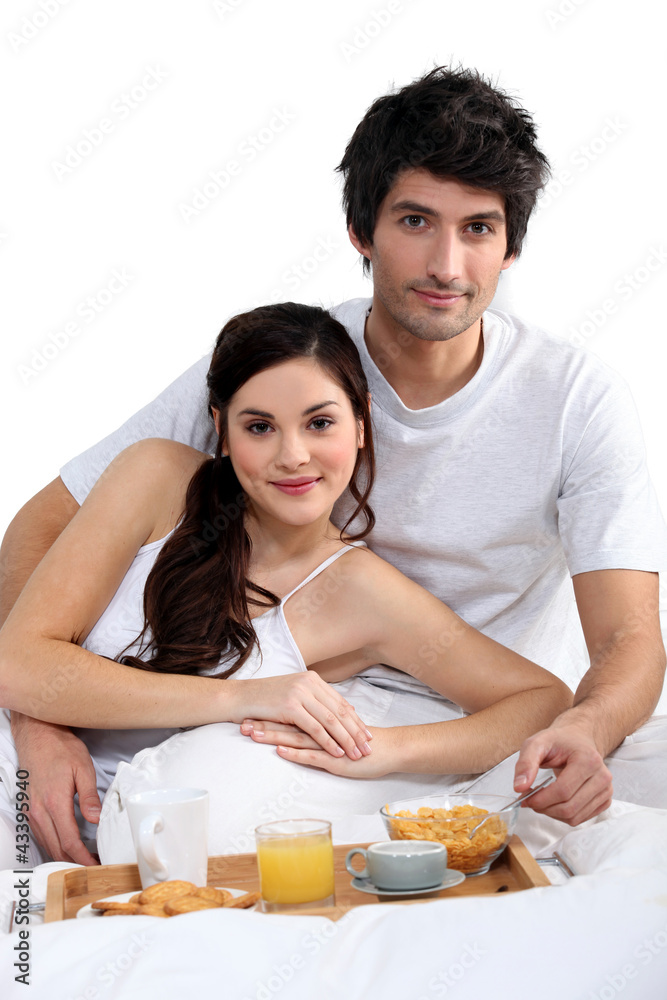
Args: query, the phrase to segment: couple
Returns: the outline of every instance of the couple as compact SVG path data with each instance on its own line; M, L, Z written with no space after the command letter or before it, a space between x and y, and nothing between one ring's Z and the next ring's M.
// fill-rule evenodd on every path
M532 800L536 809L575 824L600 812L610 802L612 768L618 796L666 806L663 772L666 740L660 721L644 726L660 694L665 664L657 611L657 572L666 559L664 526L646 472L636 414L623 382L594 358L490 308L499 275L516 258L547 169L529 115L472 72L440 69L374 104L356 130L341 164L350 237L373 274L373 299L343 303L334 312L357 345L372 394L378 470L371 499L377 523L367 537L370 547L474 626L557 673L566 673L573 652L570 574L590 659L574 701L551 725L535 720L516 767L516 791L530 787L539 766L559 768L559 780ZM157 675L105 663L90 694L73 694L80 677L67 656L65 669L53 642L45 672L58 670L71 681L62 697L37 698L27 690L12 721L20 759L32 773L32 811L39 837L52 855L87 862L71 817L71 796L78 790L84 812L93 818L96 797L89 756L75 735L47 721L82 725L146 725L136 700L139 690L166 726L211 722L211 715L187 714L190 687L206 679ZM76 460L17 516L5 539L5 578L16 594L51 541L57 537L104 468L126 445L143 438L168 437L211 453L215 445L205 415L204 374L208 363L201 362L109 439ZM253 740L286 744L285 759L356 777L381 766L388 733L375 733L370 756L357 720L339 700L317 708L315 695L295 721L306 736L265 723L285 722L273 696L242 714L254 720ZM365 690L412 706L411 720L435 723L401 741L400 769L416 763L421 770L442 771L449 730L432 691L450 636L424 636L412 634L412 659L399 667L419 674L417 682L389 666L369 666L360 658ZM2 697L7 705L26 669L20 647L3 652ZM347 519L353 510L345 497L335 508L333 521L356 536L364 527ZM40 791L47 774L59 790L52 803ZM295 574L272 592L284 597L299 581ZM346 753L336 758L320 727L324 728ZM366 560L370 552L347 552L338 562ZM154 542L172 527L166 521L154 529ZM70 625L69 638L80 639L84 632ZM123 549L127 569L135 553ZM105 610L100 600L89 616ZM5 607L14 597L5 587Z

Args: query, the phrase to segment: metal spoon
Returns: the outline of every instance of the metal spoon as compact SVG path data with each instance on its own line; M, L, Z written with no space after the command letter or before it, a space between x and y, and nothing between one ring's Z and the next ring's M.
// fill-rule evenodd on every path
M509 804L502 809L507 809L522 802L546 787L556 780L556 776L552 774L537 786L513 800ZM486 816L469 831L469 839L472 839L474 833L490 818L491 814Z

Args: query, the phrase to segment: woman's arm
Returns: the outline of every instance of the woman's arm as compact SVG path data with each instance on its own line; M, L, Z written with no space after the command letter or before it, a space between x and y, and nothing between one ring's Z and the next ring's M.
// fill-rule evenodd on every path
M80 647L116 590L141 545L164 536L180 516L186 485L204 456L176 442L150 440L137 443L118 456L33 573L0 633L0 704L44 721L91 728L141 728L198 725L221 721L240 722L253 711L282 722L295 722L331 753L341 753L336 742L355 758L367 738L361 722L346 701L315 675L240 681L157 673L135 669L101 657Z
M337 772L366 776L397 771L420 773L482 773L519 749L525 737L543 728L571 704L572 693L557 677L475 630L432 595L370 552L362 551L344 558L355 558L359 572L348 572L346 587L335 590L316 631L295 625L306 647L304 657L329 680L341 680L367 664L384 663L410 674L462 707L469 715L458 720L375 732L372 756L348 770ZM289 757L317 766L318 756L308 741L293 741L304 757ZM336 622L345 621L345 633L355 651L343 654L335 632ZM271 727L259 725L255 728L265 733L262 742L290 742L283 732L267 739ZM327 662L317 655L322 644L336 655Z

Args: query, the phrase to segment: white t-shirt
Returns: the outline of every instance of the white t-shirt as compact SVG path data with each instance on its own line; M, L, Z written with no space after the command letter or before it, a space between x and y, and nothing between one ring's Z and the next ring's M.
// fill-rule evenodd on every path
M412 411L404 405L369 356L362 334L370 300L357 298L331 310L356 342L369 381L378 472L371 499L378 523L366 540L372 549L451 606L467 622L574 684L585 669L579 627L568 574L615 568L659 571L667 562L667 531L646 469L644 445L636 409L624 380L595 356L499 311L489 310L484 314L484 355L476 375L452 397L432 407ZM214 427L207 415L205 378L209 358L204 358L113 434L66 465L60 475L79 503L115 454L136 440L152 436L173 438L207 452L214 449ZM420 683L388 667L373 667L365 674L383 684L414 688ZM422 646L415 635L415 660L437 657L439 650ZM345 501L336 506L335 521L344 523Z

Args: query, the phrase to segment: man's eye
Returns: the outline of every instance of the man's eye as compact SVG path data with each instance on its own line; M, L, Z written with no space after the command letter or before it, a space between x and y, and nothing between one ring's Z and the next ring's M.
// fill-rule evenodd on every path
M491 232L490 228L487 224L479 222L480 223L472 223L469 228L474 232L478 234L483 234L486 232Z
M253 434L262 435L266 433L270 429L270 425L263 421L257 421L248 426L248 430Z
M421 225L424 221L423 217L416 215L412 215L410 216L406 216L404 220L409 228L421 228Z

